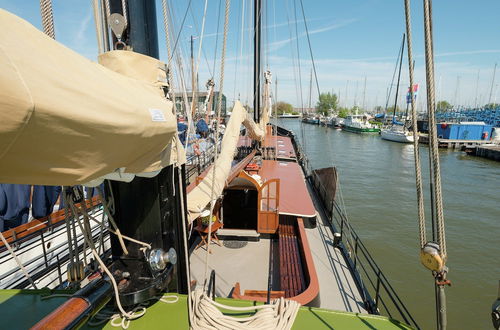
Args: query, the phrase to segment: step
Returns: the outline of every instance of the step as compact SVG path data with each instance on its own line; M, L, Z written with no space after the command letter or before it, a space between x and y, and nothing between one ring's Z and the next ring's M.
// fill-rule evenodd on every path
M260 238L260 232L259 234L256 230L238 229L228 229L222 228L217 231L217 235L221 237L234 237L256 239Z

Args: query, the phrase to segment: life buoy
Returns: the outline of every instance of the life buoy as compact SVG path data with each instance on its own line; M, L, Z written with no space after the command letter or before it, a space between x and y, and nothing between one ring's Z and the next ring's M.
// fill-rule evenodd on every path
M446 129L448 126L448 124L446 123L442 123L441 126L442 129Z

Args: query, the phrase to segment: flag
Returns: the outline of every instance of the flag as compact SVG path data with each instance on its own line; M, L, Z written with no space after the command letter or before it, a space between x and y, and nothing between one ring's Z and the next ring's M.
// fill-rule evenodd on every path
M412 89L414 98L414 100L415 102L417 97L418 91L419 84L414 84ZM407 99L407 104L410 104L411 102L411 94L410 87L408 88Z

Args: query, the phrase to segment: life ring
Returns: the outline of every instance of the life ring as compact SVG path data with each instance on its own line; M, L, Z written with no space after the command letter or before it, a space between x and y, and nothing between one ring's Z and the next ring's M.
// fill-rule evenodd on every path
M446 123L442 123L441 126L442 129L446 129L448 126L448 124Z

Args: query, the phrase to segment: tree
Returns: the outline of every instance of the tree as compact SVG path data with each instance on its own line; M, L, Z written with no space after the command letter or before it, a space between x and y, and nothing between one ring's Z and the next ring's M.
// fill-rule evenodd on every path
M278 115L281 115L285 113L292 113L293 111L293 107L291 104L284 102L278 102L273 105L273 112L276 111Z
M449 111L453 109L453 105L452 105L448 102L444 100L437 102L436 109L438 111L445 112Z
M338 103L337 95L336 94L332 94L330 92L326 93L321 93L319 97L319 100L316 106L316 112L325 116L329 114L329 112L338 110L337 109Z
M484 108L490 110L496 109L496 108L500 107L500 104L494 103L489 103L485 105Z
M350 110L347 108L339 108L338 115L338 117L342 118L346 118L350 113Z

